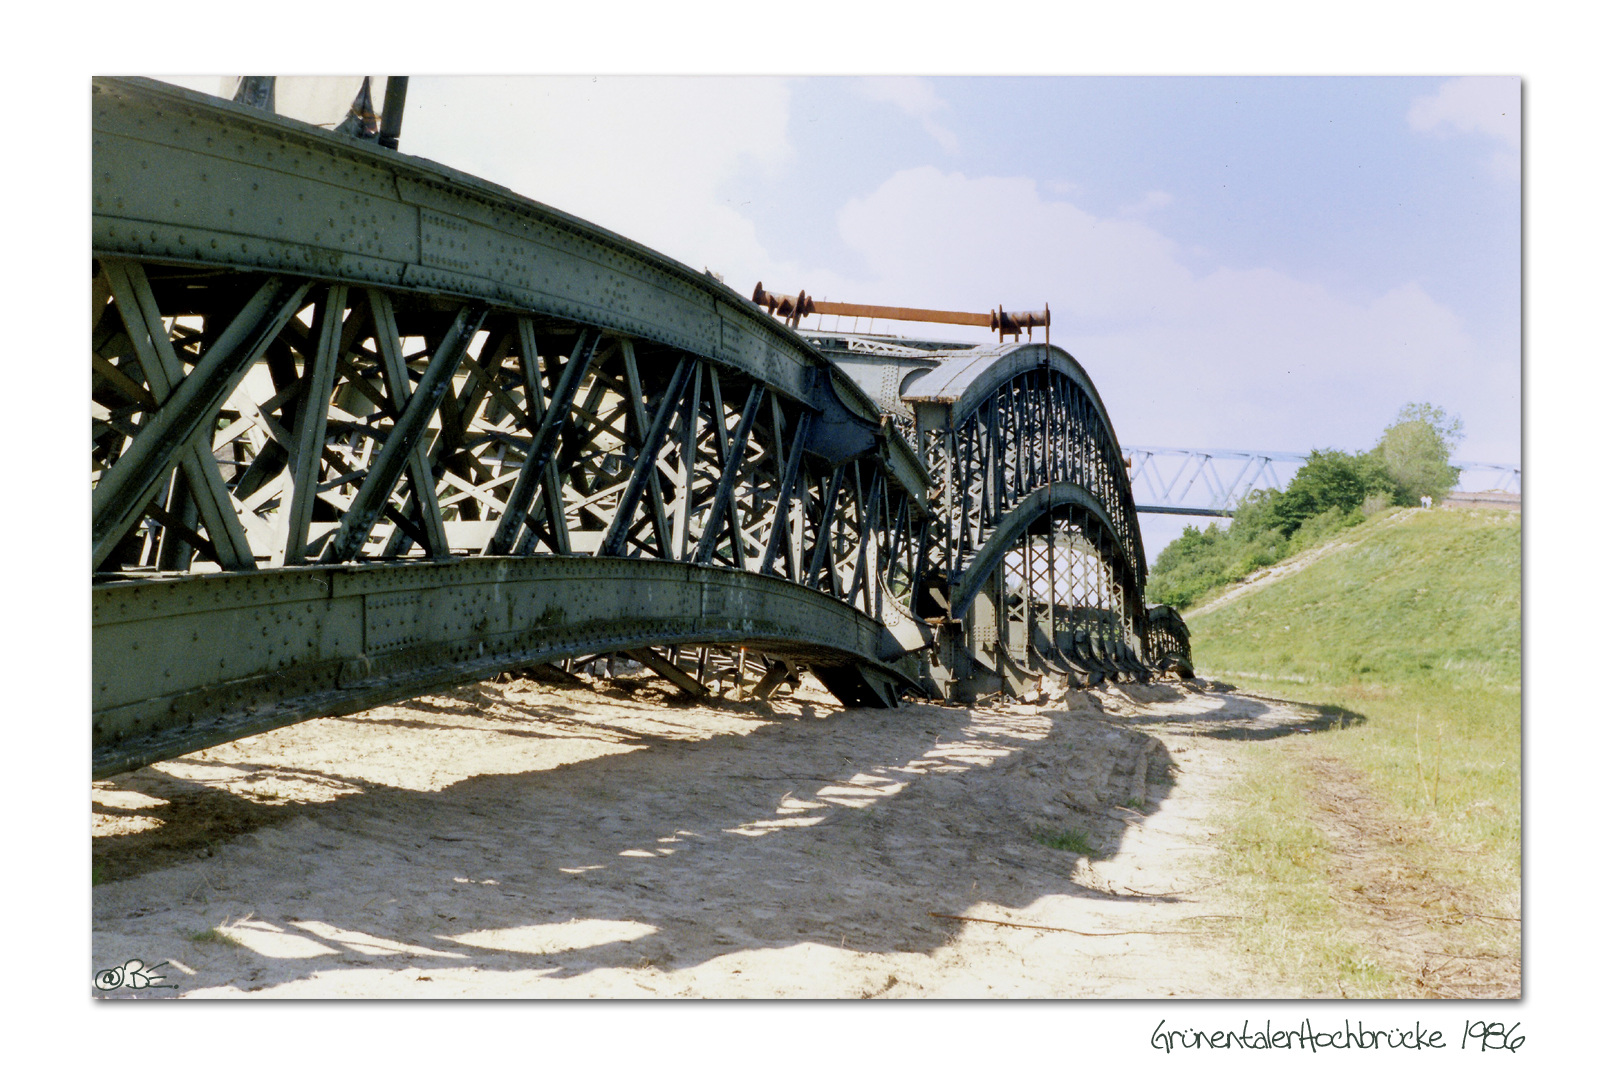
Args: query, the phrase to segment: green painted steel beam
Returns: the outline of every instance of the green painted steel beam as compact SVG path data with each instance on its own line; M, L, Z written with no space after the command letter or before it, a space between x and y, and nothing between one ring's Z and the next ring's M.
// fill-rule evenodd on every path
M741 645L870 681L915 685L903 645L885 625L830 597L789 582L729 569L640 559L543 557L473 558L438 564L300 567L244 573L164 576L96 585L92 591L93 768L96 778L316 716L344 714L537 662L658 645Z

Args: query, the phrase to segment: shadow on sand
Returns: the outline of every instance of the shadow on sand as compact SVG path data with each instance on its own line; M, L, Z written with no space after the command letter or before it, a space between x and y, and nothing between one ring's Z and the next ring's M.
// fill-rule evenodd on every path
M353 966L408 971L429 982L434 969L475 967L537 978L568 978L602 967L690 968L738 950L816 943L868 952L935 950L960 930L952 916L985 901L1015 909L1055 893L1124 904L1171 904L1179 898L1104 890L1081 884L1081 865L1113 858L1129 825L1155 813L1174 786L1172 762L1157 733L1261 740L1362 721L1362 717L1246 697L1175 690L1176 706L1149 716L909 705L894 711L836 711L791 700L719 714L744 731L699 731L682 713L645 703L621 720L571 708L553 692L537 704L489 709L499 691L409 704L409 717L350 718L400 743L398 754L453 753L450 731L464 727L529 748L547 737L599 741L599 755L547 768L473 774L435 790L420 790L266 760L230 763L231 789L150 767L103 783L98 793L136 793L160 804L103 812L156 818L155 827L94 840L97 951L155 932L197 969L186 988L234 983L259 989ZM320 797L272 805L250 794L256 782L301 785ZM195 943L199 930L235 925L250 947ZM135 902L159 885L164 900Z

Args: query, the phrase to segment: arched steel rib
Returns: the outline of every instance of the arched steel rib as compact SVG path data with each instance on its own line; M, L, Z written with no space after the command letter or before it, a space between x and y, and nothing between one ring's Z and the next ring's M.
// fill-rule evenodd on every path
M1119 551L1123 543L1104 508L1089 491L1075 484L1059 483L1033 489L1019 502L1011 512L1000 518L989 538L975 551L971 562L951 590L952 618L964 619L971 602L1010 549L1041 519L1057 508L1067 506L1078 508L1091 516L1105 538Z
M882 414L848 375L724 284L622 236L468 174L256 109L147 79L99 78L92 81L92 246L96 253L198 266L226 267L471 299L661 344L744 372L769 389L828 414L850 455L880 447L896 479L917 499L924 499L924 473L916 456L901 441L881 440Z
M98 777L315 716L340 714L536 663L653 645L718 644L741 646L827 668L859 663L897 685L919 690L911 676L895 665L908 651L882 623L829 596L790 582L730 569L641 559L469 558L448 564L298 567L270 573L183 575L98 586L92 595L94 773Z

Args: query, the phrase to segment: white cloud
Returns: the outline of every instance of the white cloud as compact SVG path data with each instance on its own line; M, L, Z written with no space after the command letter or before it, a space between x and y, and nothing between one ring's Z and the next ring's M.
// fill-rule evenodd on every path
M838 217L842 239L864 255L876 278L871 287L892 298L871 301L984 310L997 303L1023 308L1041 301L1059 281L1070 293L1068 316L1110 321L1145 319L1160 299L1154 292L1180 290L1188 284L1188 272L1174 260L1174 245L1162 235L1136 222L1097 218L1068 202L1042 199L1032 178L969 178L929 166L898 172L871 194L850 200ZM1075 258L1075 249L1107 252L1104 258Z
M873 275L852 297L831 297L822 286L808 291L827 298L967 310L1038 308L1048 301L1054 318L1053 336L1094 375L1123 440L1155 445L1232 446L1263 449L1364 448L1407 400L1434 400L1464 414L1488 411L1486 388L1497 386L1510 357L1489 364L1456 315L1412 281L1371 299L1357 300L1270 269L1220 269L1200 276L1187 266L1180 245L1139 221L1100 217L1062 200L1042 198L1033 179L1000 177L972 178L927 167L898 172L870 194L850 200L838 218L842 239L865 256ZM965 338L971 333L951 326L948 337Z
M860 93L867 99L894 105L907 114L920 120L924 131L951 153L959 152L958 136L939 121L938 116L949 108L947 104L926 80L916 77L871 77L858 80L855 85Z
M787 131L789 92L785 80L669 77L575 77L425 77L412 79L400 150L440 161L617 232L697 268L712 267L734 286L746 267L771 266L744 207L727 204L718 189L743 167L778 172L792 160Z
M1410 127L1418 132L1445 134L1453 131L1480 134L1502 141L1519 152L1521 142L1520 79L1515 77L1464 77L1444 82L1436 94L1417 97L1412 104L1407 117Z
M1140 199L1124 206L1118 212L1120 217L1132 217L1144 215L1172 204L1173 198L1171 194L1160 190L1154 190L1147 193Z

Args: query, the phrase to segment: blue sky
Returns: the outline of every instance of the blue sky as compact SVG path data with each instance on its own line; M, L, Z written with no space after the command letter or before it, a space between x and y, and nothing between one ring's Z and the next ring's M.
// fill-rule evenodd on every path
M975 310L1051 307L1054 339L1091 371L1124 444L1271 450L1367 449L1406 401L1433 401L1466 421L1460 459L1520 462L1520 82L1518 78L1268 77L425 77L413 78L400 148L476 174L640 240L749 294L753 284L835 300ZM1153 553L1186 522L1147 521ZM909 325L876 328L969 339L973 331ZM183 81L216 92L217 78Z

